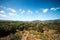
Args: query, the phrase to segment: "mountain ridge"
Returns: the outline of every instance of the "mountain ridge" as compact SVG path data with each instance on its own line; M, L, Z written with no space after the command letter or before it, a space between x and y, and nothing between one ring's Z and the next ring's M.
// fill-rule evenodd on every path
M10 21L17 22L60 22L60 19L56 19L52 20L45 20L41 21L43 20L39 20L27 21L21 21L9 20L0 20L1 21L7 21L12 22Z

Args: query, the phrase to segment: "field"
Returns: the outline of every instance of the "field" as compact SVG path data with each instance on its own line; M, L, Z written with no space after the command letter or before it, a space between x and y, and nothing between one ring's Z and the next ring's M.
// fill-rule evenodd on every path
M0 20L0 40L60 40L60 21L57 22L56 20L54 21L49 20L51 21L4 21Z

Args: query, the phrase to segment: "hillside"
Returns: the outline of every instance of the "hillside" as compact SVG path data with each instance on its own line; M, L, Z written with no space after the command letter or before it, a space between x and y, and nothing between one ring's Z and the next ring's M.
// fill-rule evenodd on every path
M9 21L4 20L0 20L0 40L25 40L23 39L30 40L59 40L60 38L60 20L54 20L40 21L39 20L33 21L11 21L7 20ZM24 35L25 35L25 36L24 37Z

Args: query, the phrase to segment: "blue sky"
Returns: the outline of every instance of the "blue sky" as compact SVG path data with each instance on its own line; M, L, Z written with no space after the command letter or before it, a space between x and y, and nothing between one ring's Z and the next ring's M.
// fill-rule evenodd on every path
M39 20L47 20L60 19L60 0L0 0L0 20L13 20L22 21L26 21Z

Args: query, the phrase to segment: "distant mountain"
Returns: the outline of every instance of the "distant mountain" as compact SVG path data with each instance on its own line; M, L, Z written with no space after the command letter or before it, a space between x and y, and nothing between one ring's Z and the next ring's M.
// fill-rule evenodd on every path
M43 22L40 20L34 20L31 22Z
M57 20L47 20L44 22L56 22L60 23L60 19L55 19Z
M50 22L48 23L56 22L60 23L60 19L55 19L57 20L45 20L43 21L39 20L35 20L31 22Z
M57 20L47 20L41 21L43 20L39 20L27 21L19 21L7 20L0 20L0 22L50 22L48 23L56 22L60 23L60 19L55 19Z

